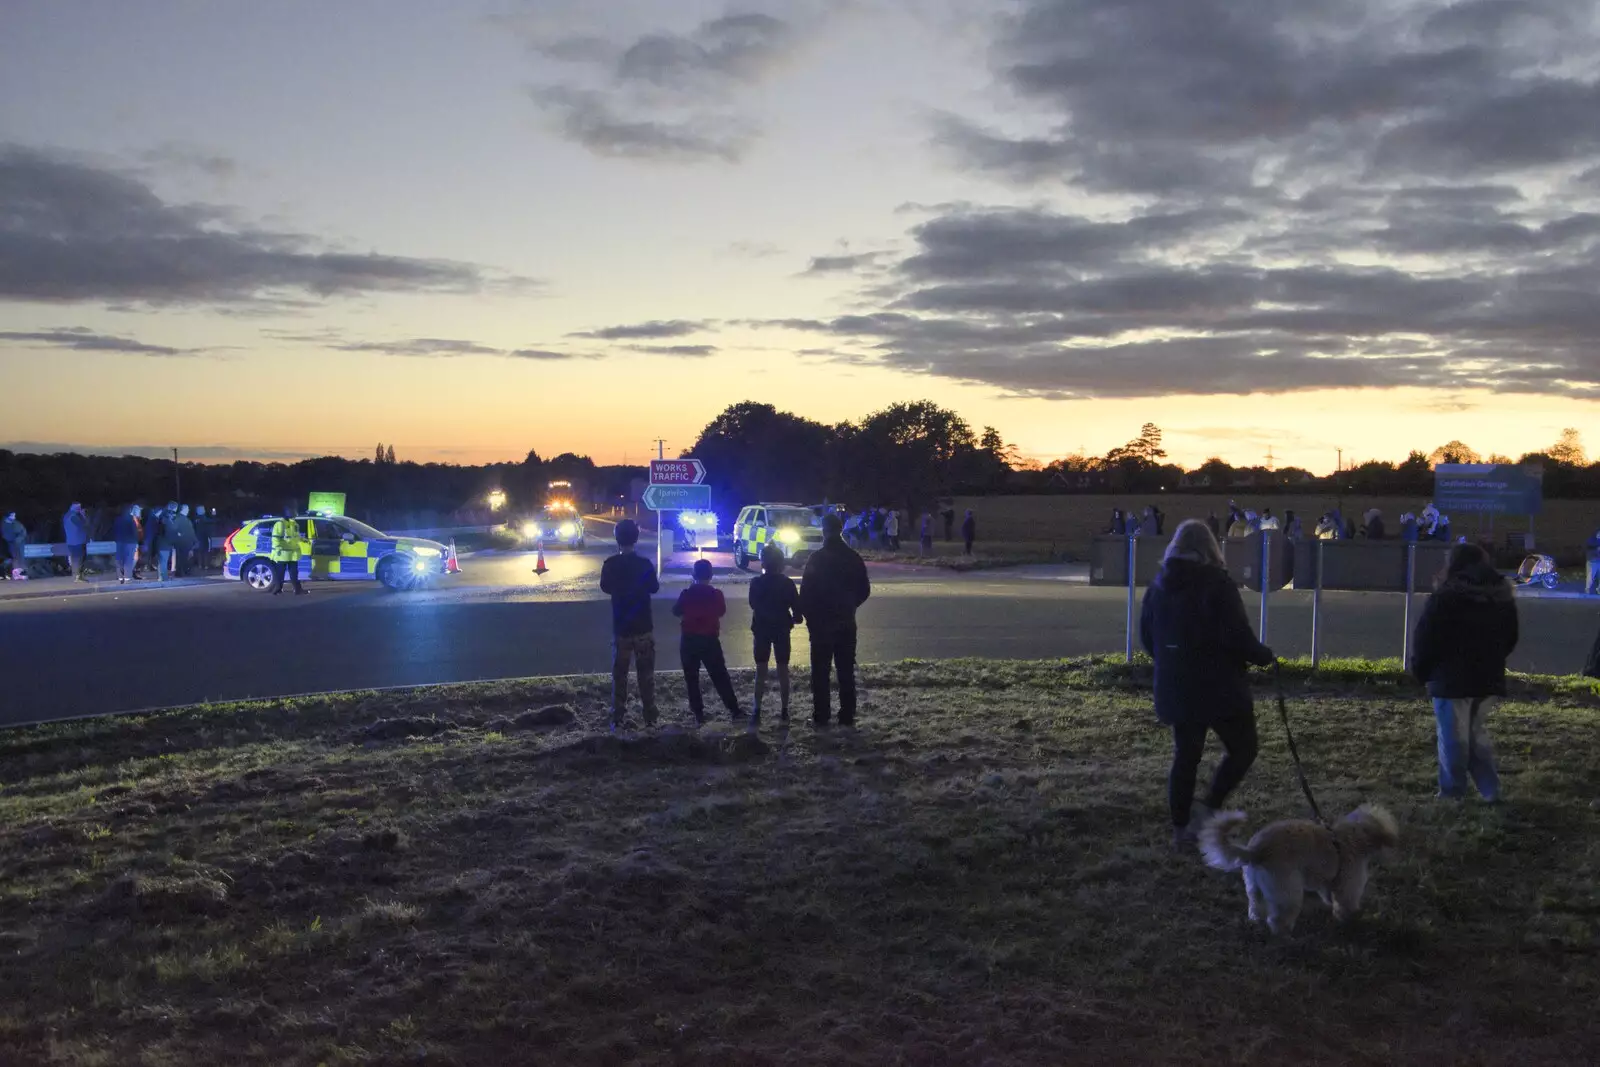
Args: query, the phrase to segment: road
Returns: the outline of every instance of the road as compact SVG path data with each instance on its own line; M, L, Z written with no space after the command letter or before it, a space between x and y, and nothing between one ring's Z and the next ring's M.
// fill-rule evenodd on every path
M464 559L464 573L433 590L406 595L371 585L313 584L309 597L270 597L222 580L177 588L23 600L0 598L0 674L4 681L0 725L227 699L277 696L327 690L607 671L609 608L594 585L606 549L549 553L547 575L535 577L531 553L478 553ZM1091 587L1046 570L955 575L901 566L874 566L875 595L861 611L861 657L864 662L964 656L1038 658L1124 650L1125 592ZM1580 668L1600 621L1594 602L1570 599L1523 600L1523 641L1512 663L1518 669L1571 674ZM1329 655L1398 656L1403 629L1403 596L1394 594L1328 593L1324 597L1322 650ZM1283 656L1309 652L1310 595L1290 592L1273 596L1267 641ZM731 666L751 666L743 575L725 570L730 606L723 637ZM668 606L688 578L670 572L655 612L667 670L678 630ZM798 662L807 661L803 638L795 648Z

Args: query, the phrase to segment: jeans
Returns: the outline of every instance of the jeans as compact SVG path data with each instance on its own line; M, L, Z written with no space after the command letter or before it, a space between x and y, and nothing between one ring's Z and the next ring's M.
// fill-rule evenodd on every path
M830 670L836 669L838 677L839 701L839 724L846 726L853 725L856 712L856 679L857 629L853 626L836 629L813 630L809 631L812 668L813 722L818 725L827 725L831 719L830 696Z
M115 558L118 579L122 581L127 581L133 579L137 558L138 546L134 544L126 544L118 543L115 548Z
M717 693L732 718L739 718L740 711L719 638L715 636L683 635L680 646L681 661L690 709L698 721L704 721L704 707L699 675L702 664Z
M1440 796L1464 797L1469 776L1485 800L1495 801L1499 798L1500 784L1487 727L1487 715L1500 699L1492 696L1466 699L1435 699L1433 703L1436 717Z
M653 632L632 636L616 635L613 642L612 691L612 726L621 726L627 709L630 660L636 667L645 723L654 724L658 715L655 699L655 643Z
M1181 723L1173 725L1174 753L1169 778L1169 806L1174 827L1188 827L1199 763L1203 753L1208 731L1215 733L1224 747L1224 756L1214 773L1205 804L1212 809L1220 808L1241 782L1255 760L1258 750L1257 728L1254 712L1212 722Z
M158 547L155 551L155 563L158 580L165 581L171 575L174 549ZM281 577L277 585L281 586Z
M87 545L68 546L69 567L74 577L82 577L86 566L87 552Z
M300 568L298 559L289 561L273 561L274 573L274 580L270 591L274 594L281 593L283 585L286 579L290 581L297 594L304 592L300 579ZM163 550L162 563L164 576L166 561L172 550Z

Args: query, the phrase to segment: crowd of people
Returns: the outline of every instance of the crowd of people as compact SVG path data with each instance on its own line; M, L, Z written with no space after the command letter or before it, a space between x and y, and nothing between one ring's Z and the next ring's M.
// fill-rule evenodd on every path
M853 727L856 716L856 611L870 597L871 588L864 560L843 538L843 519L831 512L823 517L824 542L808 560L799 587L785 574L786 556L774 545L762 553L762 574L750 583L751 627L757 674L750 712L741 707L726 665L720 631L727 609L724 593L714 585L711 562L699 559L693 566L693 585L681 592L672 610L681 621L680 654L690 712L697 724L707 721L699 677L703 667L732 722L758 730L768 673L775 663L779 689L781 723L789 722L791 638L795 626L807 626L811 658L812 723L822 731L832 726L832 682L837 678L839 726ZM603 563L600 586L612 604L612 732L623 728L627 711L630 671L636 672L644 723L654 726L660 717L655 693L656 650L652 602L661 585L653 562L637 552L638 525L625 519L616 526L617 553Z
M892 552L902 551L901 532L906 523L899 510L884 507L868 508L857 513L850 513L842 519L843 538L850 547L857 549L875 549ZM921 514L917 527L919 553L924 557L933 555L936 525L935 512L930 510ZM959 526L964 555L972 556L977 535L976 518L973 509L967 509ZM956 531L956 510L950 506L937 511L938 522L942 523L944 542L954 541Z
M1381 508L1370 508L1362 516L1359 525L1354 518L1346 518L1339 506L1322 513L1311 528L1310 540L1375 540L1396 539L1409 542L1435 540L1449 542L1450 538L1450 519L1429 502L1418 515L1408 511L1399 516L1396 534L1392 539ZM1257 512L1230 501L1225 519L1219 518L1215 510L1207 516L1206 525L1216 539L1241 539L1263 531L1281 532L1291 541L1307 540L1306 523L1292 510L1286 510L1280 520L1268 506ZM1128 524L1126 529L1118 529L1123 513L1114 510L1110 533L1126 533L1149 536L1151 532L1146 523Z
M171 501L163 506L149 508L133 503L97 520L81 503L73 502L59 521L68 571L77 583L89 581L89 545L96 540L108 540L113 544L112 562L119 585L148 578L160 581L207 571L211 561L211 539L225 532L216 510ZM0 577L22 582L32 577L26 546L35 539L14 512L9 512L0 526L0 538L4 543L5 557ZM49 543L51 531L36 539Z

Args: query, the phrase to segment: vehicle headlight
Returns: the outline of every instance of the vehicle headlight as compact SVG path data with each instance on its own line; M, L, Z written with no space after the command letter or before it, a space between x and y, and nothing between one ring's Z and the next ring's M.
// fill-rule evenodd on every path
M566 523L561 526L559 530L560 536L564 538L570 538L576 535L576 526L571 523Z
M424 546L417 546L412 548L413 555L420 557L425 557L436 558L442 555L438 549Z
M413 564L414 570L419 573L424 573L429 569L430 565L429 561L422 558L417 558Z
M797 530L790 528L786 528L778 531L775 538L781 543L793 545L799 542L801 538L800 534Z
M540 532L539 526L533 522L523 524L522 531L523 536L527 538L536 538Z

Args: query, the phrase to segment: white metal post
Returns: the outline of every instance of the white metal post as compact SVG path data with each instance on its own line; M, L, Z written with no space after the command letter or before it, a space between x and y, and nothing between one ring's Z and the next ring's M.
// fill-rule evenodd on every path
M1403 633L1401 661L1403 670L1407 669L1409 661L1409 649L1411 638L1411 611L1415 585L1415 557L1416 547L1415 543L1407 543L1405 600L1403 616Z
M1126 613L1125 656L1126 662L1131 663L1134 655L1135 595L1136 553L1137 536L1129 536L1128 541L1127 572L1127 600Z
M664 556L663 552L664 540L665 512L656 511L657 535L657 572L658 578L664 576ZM658 438L656 442L658 446L658 459L664 459L664 440Z
M1324 575L1324 549L1327 542L1319 537L1316 543L1315 577L1312 610L1312 626L1311 651L1312 669L1316 671L1320 662L1320 613L1322 598Z
M1268 604L1270 588L1270 575L1269 571L1271 532L1263 529L1262 534L1262 545L1259 576L1261 585L1259 615L1259 640L1263 643L1267 642L1268 628Z

